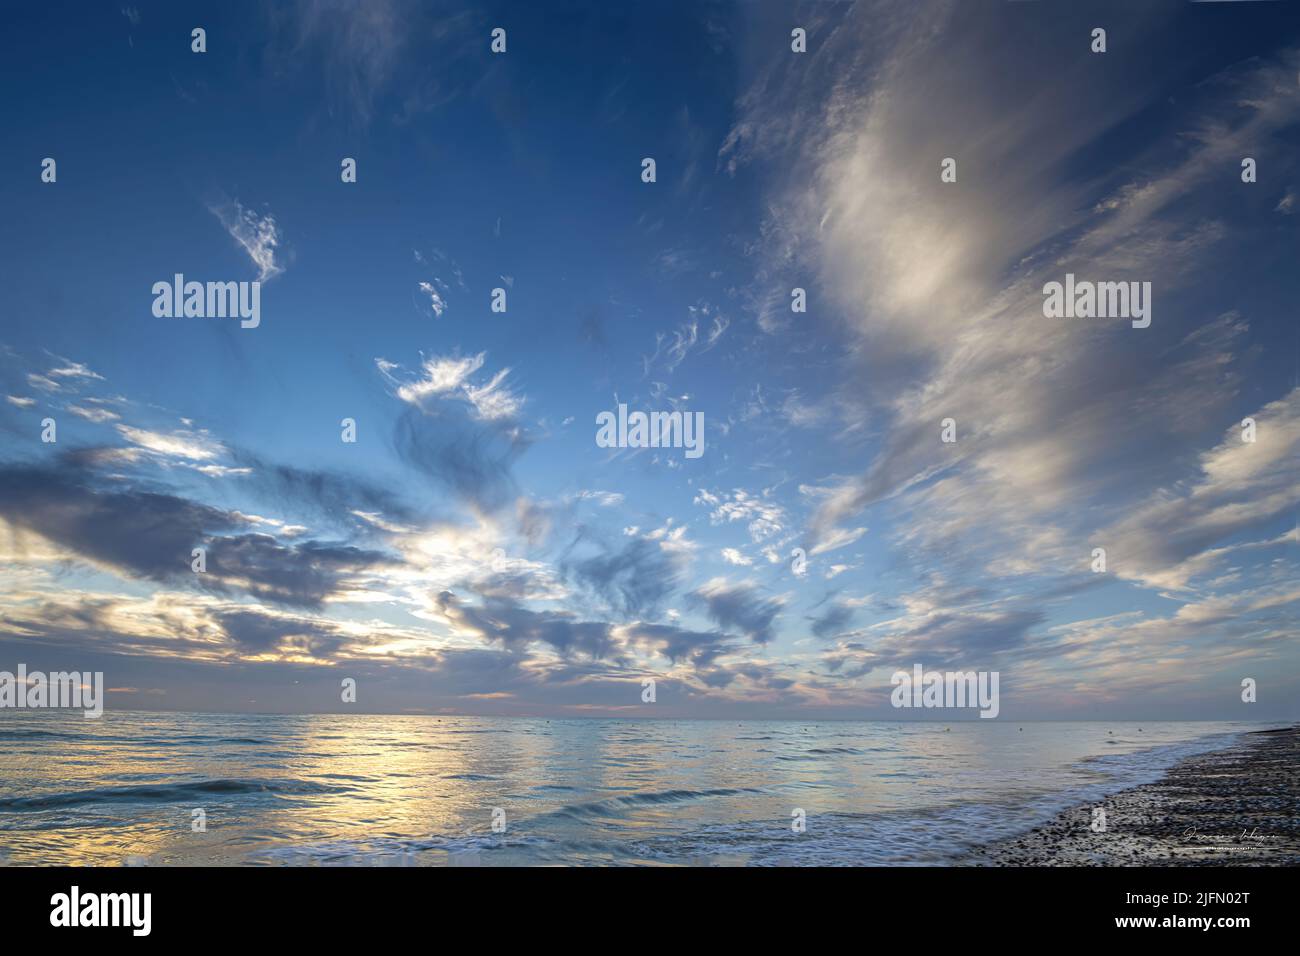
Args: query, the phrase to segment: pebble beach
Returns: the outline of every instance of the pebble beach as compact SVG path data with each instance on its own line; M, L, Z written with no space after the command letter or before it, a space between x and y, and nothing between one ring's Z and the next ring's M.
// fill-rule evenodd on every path
M1118 792L1093 804L1072 808L1022 836L973 850L967 862L974 865L1019 866L1291 866L1300 863L1300 727L1246 732L1229 748L1189 758L1172 767L1160 780Z

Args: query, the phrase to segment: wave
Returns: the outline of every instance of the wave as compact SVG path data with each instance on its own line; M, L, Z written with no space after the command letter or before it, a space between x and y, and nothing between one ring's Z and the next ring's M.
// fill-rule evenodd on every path
M589 803L568 805L556 810L555 815L581 817L605 815L639 807L679 803L714 797L739 795L746 793L763 793L759 788L718 788L703 790L688 790L684 789L636 793Z
M353 789L298 780L224 778L220 779L153 785L137 785L96 788L35 796L0 798L0 811L26 812L102 803L179 802L195 796L264 793L293 795L339 793Z
M117 746L151 747L178 747L188 744L204 744L269 746L270 740L248 737L227 737L208 735L122 736L15 728L0 731L0 740L16 740L60 739L74 741L93 741L98 744L108 743Z
M847 747L823 747L819 748L812 748L802 753L777 755L776 759L784 761L804 761L815 760L822 757L833 756L864 755L870 751L857 748Z

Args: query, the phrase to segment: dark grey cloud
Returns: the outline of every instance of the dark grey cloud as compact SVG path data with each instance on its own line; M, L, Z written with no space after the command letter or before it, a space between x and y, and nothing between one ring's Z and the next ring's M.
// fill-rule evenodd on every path
M702 670L697 675L706 686L715 689L724 689L734 683L737 675L727 669L719 667Z
M738 630L756 643L767 643L773 636L772 626L782 607L780 600L763 597L762 592L757 586L746 584L730 584L719 580L710 582L691 593L692 598L703 605L708 616L722 628Z
M641 537L629 538L621 547L611 548L581 529L561 566L564 573L601 598L613 612L626 618L656 617L661 604L678 585L683 572L684 558L678 553L664 550L657 542ZM597 554L580 558L571 556L575 551L586 550L594 546L600 550Z
M0 516L12 529L33 531L75 553L130 576L191 586L222 593L238 589L261 599L294 606L317 607L351 574L391 563L392 559L381 553L345 545L308 541L285 544L266 534L223 534L247 526L233 514L162 491L95 486L92 476L71 466L61 467L0 466ZM195 573L191 567L193 548L207 548L206 573Z
M854 616L854 609L841 603L831 603L821 614L811 618L812 622L811 629L814 635L823 639L835 636L849 626Z
M513 463L532 445L532 440L519 424L510 421L482 422L473 419L471 406L446 401L431 409L406 409L398 418L394 433L394 449L403 460L481 511L494 512L514 499L518 493L512 472Z
M223 590L239 588L260 599L283 604L310 607L319 606L325 597L338 590L345 579L353 574L393 563L385 554L351 546L310 541L286 545L265 534L235 535L208 539L207 574L197 576L201 585Z
M237 519L218 509L160 492L135 489L98 491L89 485L88 476L69 469L13 465L0 468L0 516L14 528L31 530L79 554L140 577L162 580L190 572L191 550L211 535L237 527Z
M782 675L774 665L747 662L738 665L733 668L734 673L744 676L753 682L767 688L778 690L785 690L794 685L795 681L791 678Z
M988 664L1000 656L1056 656L1060 650L1054 643L1045 642L1038 648L1028 642L1031 631L1046 620L1046 614L1040 609L993 604L934 612L891 632L873 643L869 651L854 643L843 643L823 661L841 661L837 666L845 676L854 676L874 666L906 667L918 662L927 667L955 667L966 668ZM869 664L865 669L843 668L848 662Z
M255 607L215 611L214 615L228 639L242 651L253 653L282 650L291 645L318 658L329 657L347 640L337 632L336 626L328 622L269 614Z
M1046 620L1043 611L1031 609L1011 609L980 613L951 612L938 614L922 626L899 635L898 639L908 645L915 655L928 654L959 661L965 656L980 655L1009 650L1023 645L1031 629Z
M269 462L261 457L243 449L232 449L231 455L237 465L251 469L251 474L241 479L243 485L258 496L278 505L288 514L308 513L351 528L371 528L353 514L358 511L379 515L390 523L399 524L418 522L425 516L411 507L395 494L370 482L342 473L301 468Z
M669 625L639 623L629 627L628 636L630 641L645 643L675 663L689 661L697 667L705 667L712 664L716 658L732 649L727 642L736 640L727 634L719 631L700 632Z
M480 633L488 641L499 641L508 648L521 648L534 641L545 642L563 654L583 653L594 659L609 657L617 648L607 622L580 620L574 613L559 611L534 611L524 608L510 600L497 597L486 597L480 606L463 604L452 592L444 591L437 596L437 604L447 617Z
M822 655L822 665L832 674L851 680L871 671L878 663L877 655L858 642L842 642L833 650Z

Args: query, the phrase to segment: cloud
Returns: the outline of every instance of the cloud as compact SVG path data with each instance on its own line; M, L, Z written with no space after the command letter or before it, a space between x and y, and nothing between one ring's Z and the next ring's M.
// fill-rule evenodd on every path
M503 421L515 418L522 408L523 400L504 383L511 370L503 368L485 382L476 385L471 377L482 368L487 354L482 352L472 356L429 356L421 364L422 377L414 378L404 373L400 366L381 358L376 360L376 366L401 400L422 409L431 401L450 399L465 401L473 408L475 417L484 421Z
M533 440L515 418L525 401L504 383L510 369L503 369L483 383L474 383L473 376L484 364L485 352L472 356L434 356L423 359L420 377L413 377L388 360L376 358L376 366L396 397L410 406L398 419L394 434L394 449L406 462L442 482L481 511L495 511L513 499L516 490L511 470L515 460L529 448Z
M430 309L433 311L435 318L439 318L443 315L447 308L447 304L437 288L432 284L426 281L420 281L418 287L423 294L428 297Z
M1016 575L1047 564L1065 568L1087 532L1115 519L1137 488L1176 484L1184 473L1187 445L1229 419L1249 322L1230 312L1208 319L1198 312L1195 290L1207 273L1210 253L1238 240L1220 217L1235 215L1205 188L1223 168L1300 120L1295 50L1226 74L1198 90L1183 149L1171 154L1161 143L1139 152L1132 178L1079 176L1077 161L1122 119L1149 107L1152 92L1119 74L1077 85L1071 74L1087 65L1052 66L997 49L1013 38L959 5L926 2L902 12L871 3L854 6L822 44L807 76L775 66L745 98L743 113L722 152L723 165L766 162L786 168L789 184L769 201L782 220L765 224L771 262L814 271L824 293L845 316L844 403L872 409L882 431L868 467L819 502L808 530L813 550L829 550L857 533L854 519L866 509L885 505L898 516L896 541L935 560L985 552L987 572ZM1098 279L1151 281L1155 297L1153 326L1139 331L1125 322L1043 319L1041 288L1067 271ZM957 184L940 182L938 160L952 154L960 141ZM973 90L969 81L1008 56L1015 67ZM813 88L828 90L822 110L794 116ZM940 442L940 422L956 419L957 442ZM1027 100L1015 92L1032 73L1039 92ZM1138 35L1157 26L1150 17L1132 24Z
M591 490L583 490L578 492L574 497L578 500L590 500L602 507L615 507L622 504L625 499L623 493Z
M245 481L251 491L276 506L279 511L309 514L318 525L327 524L356 531L371 529L379 524L412 526L422 520L422 514L408 505L393 491L366 480L338 472L285 465L270 461L245 449L233 449L231 453L232 459L252 476ZM371 519L363 518L363 514L372 515Z
M160 433L125 425L117 425L117 430L122 436L133 444L162 457L204 461L218 457L222 452L221 446L200 433L190 432Z
M391 561L385 554L344 545L304 541L285 546L269 535L237 533L244 525L234 514L163 492L130 489L101 491L91 486L87 476L45 468L10 466L0 469L0 518L13 530L33 533L73 554L130 577L170 582L216 591L236 590L273 602L306 607L318 606L331 594L342 590L351 576ZM196 573L190 567L196 547L207 548L207 573Z
M531 440L522 429L512 424L480 422L476 416L467 416L452 409L434 413L409 410L399 417L394 434L394 449L404 461L448 487L460 498L483 512L497 511L515 499L517 490L512 471L513 464L531 444Z
M835 529L825 535L811 551L812 556L839 549L855 542L861 538L868 530L864 527L849 529Z
M851 622L855 613L854 608L842 603L832 603L819 615L813 618L811 629L814 635L823 639L831 637L843 631Z
M643 374L647 376L658 363L670 375L693 351L701 355L715 347L730 326L730 320L706 302L687 308L691 318L669 333L656 333L654 354L642 357ZM700 327L702 321L707 321L709 325L704 334L702 347Z
M368 0L364 3L343 5L322 0L299 0L271 10L272 21L289 43L284 55L290 64L317 64L322 72L321 82L332 101L365 126L371 121L377 99L394 81L406 45L415 34L410 14L415 8L398 0Z
M189 573L190 551L210 533L230 528L233 522L219 510L167 494L137 490L97 492L84 483L80 477L52 469L11 465L0 470L0 514L10 526L35 532L49 540L100 563L144 577L161 579Z
M1222 54L1188 47L1179 76L1155 73L1141 57L1059 57L1074 28L1062 18L1030 45L1016 5L861 1L806 9L813 55L770 57L772 11L744 10L755 29L729 35L740 94L734 110L680 111L687 135L676 162L679 213L717 208L701 156L712 148L750 216L682 216L637 221L640 244L605 251L640 264L667 246L643 312L599 289L555 305L561 329L593 345L553 395L526 396L527 375L554 387L553 343L508 342L509 359L477 342L375 360L370 420L391 424L391 449L371 446L351 474L280 464L152 405L178 384L156 375L141 403L90 398L103 376L50 352L20 370L0 345L0 379L15 462L0 463L0 641L34 654L118 657L123 687L166 687L173 707L337 708L340 672L363 680L365 708L522 713L640 713L640 679L655 676L661 715L888 715L888 670L911 665L1000 668L1005 698L1038 701L1043 715L1099 716L1155 699L1173 715L1230 712L1236 673L1274 674L1273 701L1295 686L1294 475L1300 429L1285 310L1295 282L1278 264L1295 230L1296 54L1273 40L1216 77L1196 72ZM273 85L286 103L311 87L307 131L389 119L407 145L437 150L432 112L464 89L509 129L539 91L516 86L504 67L458 69L485 57L483 14L450 15L401 0L362 4L307 0L271 9ZM600 456L581 444L583 362L598 392L626 391L616 368L630 354L644 362L627 400L715 409L716 455L668 474L646 456ZM1065 274L1153 282L1154 323L1051 321L1041 315L1042 284ZM212 210L266 280L289 264L280 220L232 201ZM456 262L425 247L398 293L438 318L467 286ZM1155 49L1182 15L1141 8L1111 25L1132 48ZM65 412L69 435L46 447L32 433L43 408ZM284 430L234 410L257 448L273 447ZM496 235L501 254L530 235L527 217ZM1259 186L1239 184L1241 156L1263 156ZM513 288L515 268L502 260L478 275ZM788 571L796 544L817 558L801 578ZM1107 547L1109 573L1089 573L1091 547ZM959 182L939 182L939 160L956 157ZM257 387L297 389L300 368ZM66 450L67 438L92 432L105 444ZM807 289L809 312L791 313L793 284ZM1242 416L1258 420L1257 442L1240 442ZM207 573L191 572L192 548L207 548ZM952 417L958 442L940 441L940 422ZM735 115L729 136L702 126ZM18 298L61 308L39 289Z
M718 631L700 632L669 625L636 622L621 629L622 636L630 645L646 645L666 657L673 663L689 662L696 667L708 667L720 656L733 649L728 642L735 640L724 633Z
M230 235L248 255L258 270L258 280L264 282L282 273L284 269L276 260L276 255L281 239L276 221L270 213L260 216L252 210L245 209L237 199L210 206L209 210L221 223Z
M741 489L736 489L730 493L714 493L702 488L694 497L694 503L710 508L710 523L715 524L745 521L752 540L756 543L781 532L785 526L786 518L783 508L769 498L766 491L761 497Z
M1097 541L1107 547L1109 569L1121 577L1159 588L1182 588L1233 553L1234 548L1214 548L1217 544L1260 530L1295 509L1297 485L1297 463L1300 459L1300 387L1255 412L1256 441L1245 442L1241 425L1234 425L1215 448L1200 455L1196 475L1160 490L1111 527L1097 533Z
M609 626L606 622L580 620L575 614L565 611L531 611L511 601L498 598L487 598L480 607L462 604L453 593L445 591L438 596L437 604L449 621L462 628L472 631L486 640L499 641L507 647L524 646L538 641L547 644L563 654L582 653L596 660L608 656L615 648Z
M340 634L337 627L327 622L280 614L269 613L261 609L241 608L218 610L213 615L227 639L245 653L259 654L271 651L283 651L290 648L313 658L329 658L348 639Z
M88 408L75 405L69 405L65 408L71 413L93 423L101 424L119 420L119 415L105 408L95 407Z
M1061 650L1049 641L1029 641L1030 632L1046 623L1046 615L1040 610L1024 607L1022 602L991 600L982 591L957 589L938 582L901 597L906 609L900 617L871 626L867 645L864 631L842 633L849 620L849 608L842 602L832 605L814 624L814 633L823 639L838 636L838 644L822 654L822 661L832 672L850 680L878 669L890 670L920 662L928 668L983 668L1009 665L1012 659L1049 660L1061 658Z
M692 592L692 597L704 606L706 614L722 628L738 630L755 643L765 644L774 638L773 624L784 603L781 599L762 597L759 587L746 583L732 584L721 578L714 578Z
M93 371L83 364L62 359L65 364L50 369L47 374L54 378L67 378L103 381L103 376Z
M305 541L283 544L271 535L243 534L207 538L204 543L208 550L206 574L195 576L199 585L225 590L238 589L260 600L301 607L319 607L329 596L350 590L353 579L361 574L391 564L391 559L385 554L348 545Z
M639 533L612 549L590 533L581 530L561 560L562 571L582 587L602 599L610 611L625 618L654 618L670 593L678 586L685 569L685 552L664 541Z
M891 654L895 660L935 662L935 666L950 664L956 665L964 661L987 661L993 653L1020 647L1026 640L1031 629L1047 620L1045 613L1033 609L993 607L945 610L934 609L916 619L914 624L894 633L877 647L882 654Z

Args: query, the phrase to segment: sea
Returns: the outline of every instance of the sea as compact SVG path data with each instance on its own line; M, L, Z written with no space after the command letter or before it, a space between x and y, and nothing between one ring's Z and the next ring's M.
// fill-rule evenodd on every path
M1016 835L1067 809L1151 780L1185 757L1230 745L1243 732L1277 725L1191 722L799 721L491 718L438 716L173 714L111 711L91 720L75 711L0 711L0 865L510 866L585 865L803 866L961 864L974 847Z

